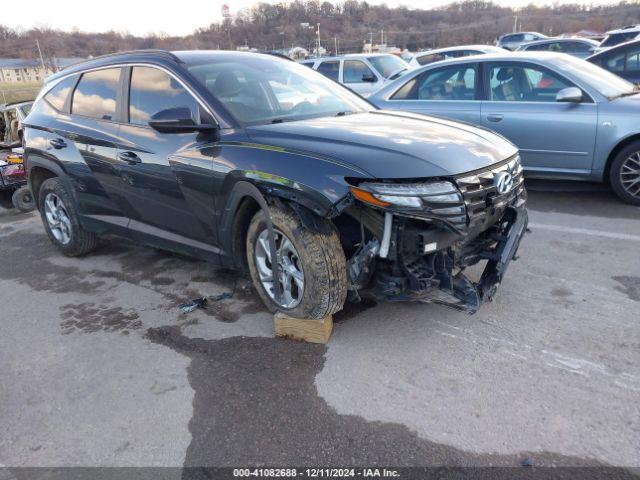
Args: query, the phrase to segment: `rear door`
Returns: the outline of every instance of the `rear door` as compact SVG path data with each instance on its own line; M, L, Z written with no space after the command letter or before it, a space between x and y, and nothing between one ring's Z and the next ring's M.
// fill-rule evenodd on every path
M410 111L423 114L434 115L464 121L475 124L480 124L480 102L477 98L478 94L478 64L469 62L429 69L407 81L404 85L391 95L384 105L385 108Z
M218 135L211 133L192 132L184 133L160 133L149 126L148 122L158 112L172 108L188 108L194 121L198 123L213 123L214 121L185 86L174 76L154 66L136 66L125 69L123 123L120 130L122 145L116 153L122 191L132 217L129 227L133 235L150 236L207 250L207 245L217 244L217 235L214 227L213 186L213 159L219 150L215 148Z
M81 212L125 231L130 217L133 213L126 200L124 191L118 168L117 151L120 139L119 102L122 67L110 67L83 73L76 84L74 77L64 80L51 91L44 99L63 112L57 117L58 127L49 140L50 146L57 157L64 159L66 170L75 182ZM67 99L67 90L72 90L72 95Z
M572 82L545 67L523 62L486 62L484 66L484 80L486 96L481 105L482 125L501 134L519 147L523 164L527 170L563 175L584 175L590 172L593 159L597 122L597 106L586 94L583 103L563 103L555 101L557 92L568 87L575 86Z

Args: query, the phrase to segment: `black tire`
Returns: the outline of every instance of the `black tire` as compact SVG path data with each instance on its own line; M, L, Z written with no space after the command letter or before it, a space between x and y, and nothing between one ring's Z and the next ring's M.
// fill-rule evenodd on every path
M30 212L35 209L35 204L33 196L28 186L23 186L15 191L12 196L12 202L14 207L22 212Z
M640 161L640 141L636 141L631 143L620 151L616 156L611 164L609 171L609 180L613 190L619 198L625 202L633 205L640 206L640 184L637 184L638 190L636 194L634 189L633 194L626 190L621 177L623 166L632 155L638 154L638 161ZM640 170L640 164L636 167Z
M39 208L44 227L52 243L64 254L71 257L83 255L93 250L98 246L99 240L95 234L86 230L80 225L76 206L73 197L64 184L58 177L45 180L42 184L38 193ZM68 243L63 243L57 239L46 217L45 208L45 200L50 193L54 194L62 203L68 217L70 225L68 229L70 233Z
M304 287L301 300L298 305L292 308L283 308L273 300L260 280L255 253L259 235L267 228L265 213L261 210L254 216L249 226L246 241L247 260L252 280L262 300L271 312L282 312L289 316L298 318L319 319L343 309L347 294L347 273L345 256L337 232L329 225L324 225L326 233L320 233L304 228L295 213L271 206L269 210L274 227L289 239L297 251L304 275Z

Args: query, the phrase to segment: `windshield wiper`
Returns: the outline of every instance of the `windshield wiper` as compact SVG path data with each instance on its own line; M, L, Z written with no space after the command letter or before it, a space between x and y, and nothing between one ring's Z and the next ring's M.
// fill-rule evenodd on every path
M337 116L336 117L349 115L355 113L352 111L339 111L341 112L337 112L335 116Z
M269 123L273 124L284 123L286 120L282 118L278 118L271 120L271 122Z

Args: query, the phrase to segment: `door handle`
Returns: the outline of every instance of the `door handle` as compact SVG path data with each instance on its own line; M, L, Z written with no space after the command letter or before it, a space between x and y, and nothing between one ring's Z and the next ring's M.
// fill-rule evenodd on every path
M66 142L62 139L61 138L57 138L49 141L50 145L54 148L57 149L61 149L66 147L67 146Z
M118 159L123 161L131 165L140 164L142 161L138 155L133 152L129 151L124 151L117 154Z
M487 115L487 120L491 122L500 122L504 117L504 115L502 114L491 114Z

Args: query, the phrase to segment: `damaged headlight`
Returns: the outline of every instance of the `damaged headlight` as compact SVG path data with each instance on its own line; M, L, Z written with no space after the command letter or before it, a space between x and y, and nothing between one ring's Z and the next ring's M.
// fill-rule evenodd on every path
M434 181L430 182L409 184L395 183L377 183L369 182L363 183L356 187L351 187L351 191L357 199L383 208L391 206L413 209L423 209L425 204L442 203L458 203L462 201L461 194L453 183L446 181Z

